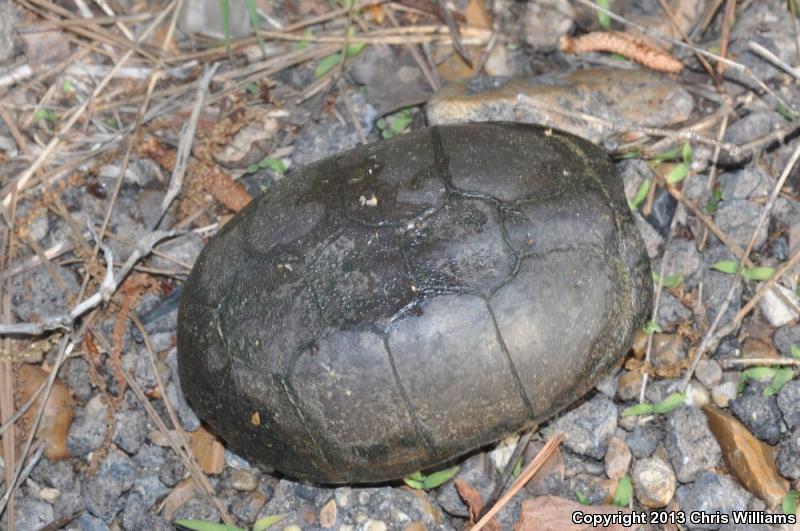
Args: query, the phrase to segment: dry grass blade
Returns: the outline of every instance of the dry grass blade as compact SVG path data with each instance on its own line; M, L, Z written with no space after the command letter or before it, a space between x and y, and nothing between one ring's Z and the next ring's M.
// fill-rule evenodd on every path
M764 207L754 230L747 248L742 256L734 278L731 282L731 286L711 325L705 334L693 358L692 363L681 382L681 388L685 390L699 362L711 344L722 338L715 334L723 316L732 301L733 295L742 277L743 268L754 246L759 231L767 219L783 186L800 158L800 144L799 142L790 159L787 163L780 177L776 183L766 205Z
M472 529L472 531L480 531L513 497L520 490L521 490L547 461L559 447L564 438L563 434L559 433L548 441L540 451L523 471L518 478L509 489L477 523Z

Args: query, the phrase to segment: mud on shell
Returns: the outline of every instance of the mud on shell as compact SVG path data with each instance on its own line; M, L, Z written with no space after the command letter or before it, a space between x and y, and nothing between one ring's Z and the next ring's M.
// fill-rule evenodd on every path
M282 180L231 220L206 246L184 287L178 323L178 353L182 388L199 415L239 454L294 477L325 483L372 482L396 478L460 455L552 416L584 394L619 361L650 309L652 287L649 263L613 165L604 150L571 134L531 125L501 123L436 126L363 147L315 163Z

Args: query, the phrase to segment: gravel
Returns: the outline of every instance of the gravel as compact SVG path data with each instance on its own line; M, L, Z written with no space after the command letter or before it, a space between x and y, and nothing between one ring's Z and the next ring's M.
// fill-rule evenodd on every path
M695 512L702 512L708 515L712 515L717 512L731 515L733 511L746 510L751 500L752 496L734 480L729 477L720 475L713 472L703 472L692 485L680 487L676 494L682 509L688 514ZM720 524L689 524L688 529L720 529Z
M730 401L729 405L732 413L757 437L771 444L776 444L781 437L782 422L781 411L774 396L763 396L763 385L748 385L744 393L738 398Z
M563 432L565 436L564 445L577 454L588 456L595 459L602 459L608 447L608 439L615 432L617 425L617 409L613 402L604 396L597 396L564 415L553 424L551 428L554 432Z
M666 435L665 448L678 480L684 483L693 481L705 471L715 466L720 462L721 452L719 445L710 430L705 416L699 409L689 406L683 406L670 414Z

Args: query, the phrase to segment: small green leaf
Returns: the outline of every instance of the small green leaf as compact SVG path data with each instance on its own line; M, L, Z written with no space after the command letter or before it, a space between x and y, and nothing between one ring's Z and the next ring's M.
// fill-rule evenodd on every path
M685 179L689 172L690 168L689 163L684 162L675 166L669 173L666 179L667 183L671 185L676 184L680 182Z
M413 489L418 490L424 490L424 484L420 481L406 477L404 478L403 479L404 483Z
M653 413L654 407L652 404L646 403L641 403L624 409L622 412L622 417L634 416L649 415Z
M611 23L609 16L605 13L598 11L596 13L598 22L601 27L605 30L610 29ZM595 0L595 3L602 8L609 9L609 0Z
M691 162L692 158L692 154L693 154L691 146L689 143L685 143L682 149L682 155L684 163L688 164Z
M304 36L307 37L297 42L296 49L299 51L305 49L310 43L309 38L313 35L311 29L307 28L304 32Z
M779 103L777 107L777 112L786 120L791 122L795 120L796 118L795 114L792 111L782 104Z
M656 333L661 332L661 328L659 324L656 322L651 320L646 323L644 330L646 334L650 335Z
M685 403L685 394L680 392L673 392L665 399L653 405L653 413L660 414L666 414L676 409Z
M246 531L234 525L201 521L199 520L183 519L175 522L176 524L188 529L196 531Z
M253 95L257 95L259 93L259 89L258 85L254 82L250 82L245 88L247 92Z
M315 70L314 76L318 78L323 76L338 64L340 63L341 59L340 53L334 53L329 55L322 59Z
M645 179L640 185L633 200L629 201L629 205L632 210L637 210L639 206L646 198L649 192L651 183L650 179Z
M682 153L682 147L676 147L669 150L660 153L653 156L651 160L661 162L665 161L676 160Z
M630 503L633 491L632 485L630 477L626 474L619 480L612 503L616 506L621 507L627 507Z
M260 169L258 164L252 164L246 168L245 171L247 174L251 174L256 172Z
M791 357L796 359L800 359L800 347L798 347L794 344L793 343L790 347L790 353Z
M230 26L230 6L228 0L220 0L220 4L223 27L223 31L225 40L226 50L230 56L231 37Z
M56 120L56 113L51 109L41 108L37 108L34 112L33 116L35 120L41 120L43 119L49 122L54 123Z
M287 516L284 514L277 515L266 516L257 520L253 525L252 531L263 531L283 520Z
M719 203L722 199L722 191L721 187L717 185L713 190L710 198L706 206L706 211L708 214L712 214L716 212Z
M713 264L710 268L727 274L735 274L738 268L738 262L731 260L722 260Z
M768 367L753 367L740 373L738 388L739 394L743 391L745 384L748 380L754 380L762 382L770 381L775 378L775 369Z
M591 504L590 503L588 497L580 491L576 489L575 494L575 495L580 504L587 506Z
M411 108L406 108L378 120L376 124L381 131L384 139L392 138L405 130L411 122L413 117Z
M255 33L259 46L262 52L262 57L266 59L266 50L264 40L260 30L260 21L258 11L257 12L256 0L245 0L245 4L249 15L252 28Z
M742 274L746 279L754 281L761 281L766 280L772 276L775 271L775 269L771 267L757 266L759 267L744 267Z
M286 166L284 162L280 159L275 159L267 157L267 158L261 160L258 164L259 167L263 169L270 169L278 174L283 175L286 171Z
M794 373L791 367L775 368L775 374L769 386L764 389L763 394L765 396L772 396L778 393L783 386L793 378Z
M782 505L782 509L784 514L789 515L793 515L798 513L798 501L800 501L800 492L796 491L789 491L784 497Z
M678 274L669 275L665 275L663 278L662 285L667 288L676 288L680 286L683 282L684 278L683 274L678 273ZM654 283L659 283L659 276L654 272L652 272L653 279Z
M642 155L640 151L635 149L633 150L625 153L620 156L621 160L639 159Z
M68 78L64 78L62 85L62 93L65 94L70 94L75 92L75 89L71 82Z
M519 477L522 471L523 461L521 457L517 462L512 472L512 476L515 478Z
M460 468L459 466L454 466L454 467L433 473L425 477L423 483L425 490L433 489L445 483L454 477L459 472Z

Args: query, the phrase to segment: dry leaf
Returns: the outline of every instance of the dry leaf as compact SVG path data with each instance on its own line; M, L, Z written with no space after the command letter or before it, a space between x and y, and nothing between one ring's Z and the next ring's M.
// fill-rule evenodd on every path
M454 482L455 488L462 499L467 505L470 516L470 521L465 526L465 530L471 528L477 521L484 507L484 503L478 491L463 479L456 479ZM484 528L491 531L500 531L501 528L496 518L492 518Z
M771 508L781 503L789 487L789 482L778 474L771 447L754 437L747 428L732 416L711 405L704 405L703 410L708 420L709 427L720 445L725 462L732 473L747 489L765 501Z
M335 525L337 517L337 506L335 498L333 498L328 502L326 503L320 511L319 518L320 525L324 528L331 528Z
M186 478L173 488L163 502L162 516L169 521L172 521L175 514L187 501L194 497L197 492L196 484L192 478Z
M217 437L209 432L205 428L201 427L191 434L191 449L198 463L205 473L211 475L215 475L222 472L224 464L224 447Z
M487 8L484 0L469 0L465 12L465 16L467 25L483 29L492 30L492 18Z
M680 61L667 52L659 48L643 38L615 31L607 32L593 32L574 38L567 36L562 36L560 42L560 48L562 52L577 54L597 51L601 51L619 54L654 70L672 73L680 73L684 66Z
M543 496L522 501L520 520L515 526L515 531L585 531L603 529L614 531L628 531L633 528L624 526L620 524L594 527L590 524L575 524L572 520L573 513L580 512L590 515L615 515L621 512L630 514L630 510L624 510L614 506L585 506L577 502L554 496Z
M45 456L51 460L68 459L70 455L66 444L70 426L74 416L74 402L69 392L60 380L56 379L50 393L38 431L37 436L45 441ZM49 377L49 373L37 366L23 364L17 370L17 393L18 405L27 402L42 383ZM23 421L27 427L32 426L41 405L41 396L27 411L23 417Z

